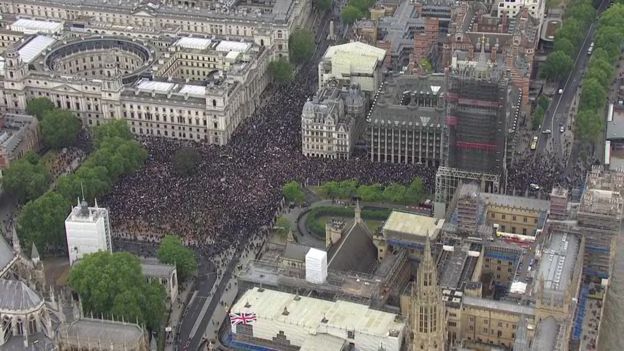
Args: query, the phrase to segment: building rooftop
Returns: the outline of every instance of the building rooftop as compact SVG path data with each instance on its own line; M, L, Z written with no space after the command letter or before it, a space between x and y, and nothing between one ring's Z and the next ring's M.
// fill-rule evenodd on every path
M537 277L543 277L544 281L544 286L545 290L563 291L567 288L571 281L576 261L577 261L580 242L579 238L574 235L569 235L562 233L554 232L551 236L549 241L545 243L539 265Z
M301 346L300 351L341 351L344 347L347 342L343 339L331 335L325 334L315 334L307 337Z
M48 36L42 35L37 35L28 41L20 47L18 51L22 61L28 64L32 63L35 59L41 55L44 51L55 43L56 39Z
M613 140L624 139L624 109L617 107L612 102L609 106L607 121L607 127L606 140Z
M495 205L504 207L508 207L519 208L538 211L546 211L550 209L550 204L548 200L539 200L539 199L523 197L489 193L482 192L480 195L487 205Z
M210 39L188 37L184 37L177 40L173 45L176 46L188 49L205 50L209 48L212 42Z
M372 235L364 223L357 223L353 222L352 226L337 244L333 246L328 254L329 258L327 266L331 269L342 271L350 271L370 274L373 273L377 265L377 249L372 240Z
M392 211L392 212L386 221L382 229L385 235L393 233L401 233L399 234L414 236L423 238L427 236L431 239L435 239L445 220L411 213L396 211Z
M63 28L63 23L58 22L46 21L27 19L21 18L23 19L19 19L10 25L10 29L14 31L21 32L26 34L47 33L55 33L60 32Z
M386 51L370 45L359 42L353 42L329 47L322 58L331 60L333 66L338 67L348 67L349 69L338 69L344 71L349 71L353 73L369 73L373 71L378 64L384 60L386 53Z
M624 205L624 201L620 193L615 191L595 189L591 189L584 192L581 199L580 211L606 215L622 216L622 210Z
M557 346L558 337L560 336L560 332L561 326L553 317L548 317L541 320L537 326L536 331L531 348L532 351L551 350L557 350L556 346Z
M166 278L168 279L171 275L172 272L176 269L175 265L172 265L161 263L156 259L145 259L141 261L141 266L143 275L147 277Z
M144 330L136 324L96 319L83 318L63 327L59 334L60 338L67 338L81 340L85 342L89 341L94 343L97 342L103 345L134 345L139 343L140 339L144 337Z
M283 257L287 259L296 260L304 262L306 255L311 248L308 246L290 242L288 242L285 246L284 250L281 255Z
M464 296L462 300L463 305L471 306L496 310L500 312L506 312L516 314L520 314L527 315L531 316L535 314L534 308L529 306L516 304L510 302L493 300L489 299L479 298L467 296Z
M15 280L0 279L0 312L19 311L30 310L43 305L43 301L39 295L21 281Z
M335 302L291 294L274 290L254 288L245 292L231 308L232 313L254 312L259 319L271 320L287 324L296 325L304 328L313 334L322 330L324 326L346 330L354 330L358 333L387 338L389 334L399 336L405 325L395 314L371 309L365 305L339 300Z
M67 216L66 222L97 222L100 218L105 217L108 213L108 209L104 208L97 207L97 202L95 207L89 207L85 201L83 201L78 203L78 205L73 207L72 212Z
M251 43L245 42L241 42L229 41L225 40L220 42L219 43L216 47L216 51L225 52L239 52L243 53L248 51L251 47Z

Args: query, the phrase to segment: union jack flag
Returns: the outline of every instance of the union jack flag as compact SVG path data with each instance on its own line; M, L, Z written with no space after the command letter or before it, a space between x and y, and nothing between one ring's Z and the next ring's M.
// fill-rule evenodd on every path
M247 312L249 313L230 313L230 320L232 325L236 325L241 324L246 325L251 324L257 320L256 314L252 312Z

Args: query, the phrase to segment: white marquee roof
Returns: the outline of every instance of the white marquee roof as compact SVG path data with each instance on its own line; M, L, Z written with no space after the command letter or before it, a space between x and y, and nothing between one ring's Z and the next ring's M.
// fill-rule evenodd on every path
M246 52L251 46L251 44L246 42L224 41L222 41L217 45L216 50L222 52L228 52L232 51L241 52Z
M166 82L152 81L144 79L137 84L137 88L140 90L149 92L154 91L160 93L167 93L173 89L175 85L174 83Z
M185 37L180 39L173 45L189 49L192 49L205 50L209 47L212 42L210 39L199 38Z
M195 85L189 85L187 84L182 87L179 92L181 94L187 94L191 96L204 97L206 92L206 88L205 86Z
M58 22L45 21L26 19L19 19L10 25L10 29L14 31L23 32L27 34L46 33L57 33L63 30L63 24Z
M57 41L53 38L48 36L38 35L27 43L27 44L21 47L18 52L22 60L23 61L28 64L32 63L35 59L49 47Z

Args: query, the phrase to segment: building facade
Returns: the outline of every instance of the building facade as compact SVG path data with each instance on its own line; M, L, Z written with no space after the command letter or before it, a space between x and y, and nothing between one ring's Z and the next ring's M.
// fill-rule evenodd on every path
M19 159L27 153L31 151L36 152L40 149L41 143L39 133L39 122L34 116L24 115L6 114L0 117L0 170L8 168L12 162Z
M397 163L414 163L435 166L442 165L448 151L448 139L444 113L446 104L445 99L445 85L444 76L435 74L430 76L400 75L390 77L382 84L367 119L367 142L371 161Z
M302 151L305 156L338 159L349 159L355 145L356 140L360 137L364 122L366 106L366 98L358 86L354 84L341 90L337 87L322 87L315 95L312 100L308 100L304 105L301 118L302 142Z
M134 134L206 142L221 145L225 145L240 122L251 115L259 103L259 96L269 82L267 67L274 52L270 48L249 42L189 37L162 39L160 48L151 40L140 41L119 37L94 37L86 35L77 40L60 42L53 37L39 35L26 38L6 51L4 70L0 75L4 88L0 93L0 110L15 112L25 111L27 100L39 97L46 97L59 107L75 113L86 126L95 126L113 119L125 119ZM116 56L107 55L112 51Z
M108 210L104 208L99 208L96 201L95 207L90 207L84 200L74 207L65 221L66 234L70 266L85 255L101 251L112 252L111 229Z

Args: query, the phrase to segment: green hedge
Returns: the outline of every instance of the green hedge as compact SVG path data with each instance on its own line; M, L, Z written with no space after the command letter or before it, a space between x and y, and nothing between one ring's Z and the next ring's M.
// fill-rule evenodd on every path
M313 234L322 238L325 236L325 224L320 222L320 218L326 216L334 217L353 218L354 216L354 209L345 207L335 207L325 206L323 207L317 207L312 209L308 212L305 224L306 228ZM391 209L368 209L364 208L362 211L362 219L383 221L387 219L391 213Z

